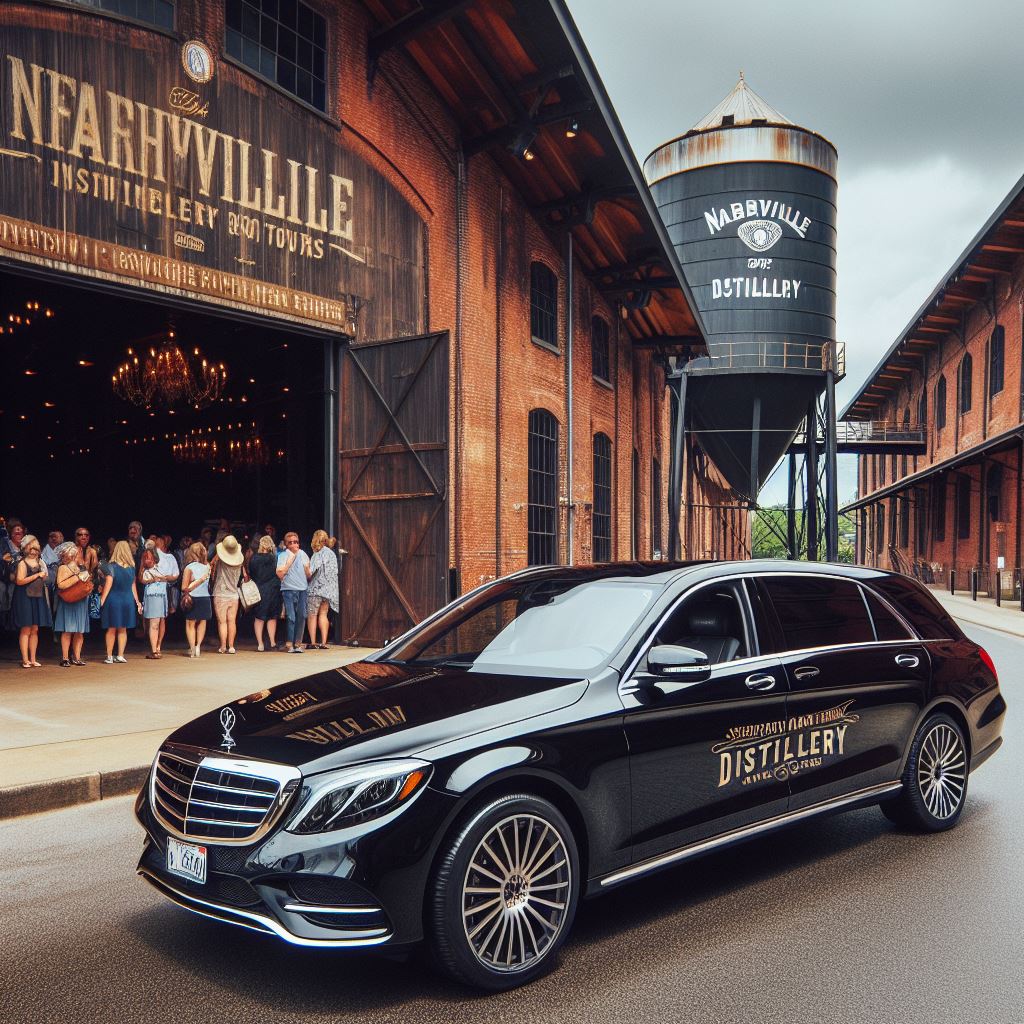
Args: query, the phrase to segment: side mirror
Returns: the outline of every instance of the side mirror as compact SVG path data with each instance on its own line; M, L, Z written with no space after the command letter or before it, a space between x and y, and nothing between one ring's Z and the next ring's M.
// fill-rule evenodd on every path
M708 679L712 673L706 653L688 647L673 645L659 645L651 648L647 656L648 671L655 676L687 682L696 682Z

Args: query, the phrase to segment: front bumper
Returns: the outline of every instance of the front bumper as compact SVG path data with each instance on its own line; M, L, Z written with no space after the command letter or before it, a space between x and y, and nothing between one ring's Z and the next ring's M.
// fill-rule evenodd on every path
M253 846L219 845L209 840L195 840L208 848L207 881L199 884L166 871L166 830L151 811L145 789L136 803L136 816L148 834L137 871L158 893L184 910L276 937L296 946L335 948L396 947L421 940L423 899L437 847L458 807L456 799L428 788L407 808L375 829L372 822L361 830L298 836L279 827Z

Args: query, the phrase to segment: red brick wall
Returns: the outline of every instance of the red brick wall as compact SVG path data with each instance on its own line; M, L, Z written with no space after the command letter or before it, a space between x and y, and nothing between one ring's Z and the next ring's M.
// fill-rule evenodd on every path
M861 496L953 457L967 453L1022 423L1022 308L1024 304L1024 265L1019 262L1013 276L995 278L990 297L966 309L963 330L948 334L927 352L926 361L900 384L877 416L899 424L909 406L911 423L918 423L918 406L923 390L927 396L927 455L907 458L885 459L884 477L879 455L858 457L858 479ZM859 517L858 530L861 556L870 564L907 570L914 561L927 564L939 582L947 582L950 569L958 570L958 587L969 585L970 568L980 568L983 591L991 585L986 573L996 569L1000 554L1008 571L1020 567L1019 478L1019 443L1014 441L1003 450L977 456L937 477L943 484L937 492L928 479L907 495L896 495L871 504ZM995 326L1004 328L1004 361L1003 388L997 394L989 396L989 347ZM972 359L971 409L961 415L958 400L958 371L966 354ZM969 512L962 531L958 530L957 489L961 478L970 489ZM936 389L942 376L946 382L946 422L940 430L936 418ZM905 545L900 526L904 496L908 501L909 529ZM998 491L998 520L989 515L987 494ZM885 521L884 543L878 548L876 523L880 515ZM941 539L937 534L940 500L945 508L945 527ZM1001 468L1001 483L997 486L994 467ZM895 501L896 531L890 530Z
M639 452L638 556L652 556L652 459L658 459L661 474L660 551L668 550L669 405L663 371L650 352L634 352L618 312L577 269L574 278L574 332L570 343L568 332L566 248L541 225L486 153L473 157L466 167L460 212L458 176L458 129L450 113L408 56L399 49L384 54L371 84L366 67L367 39L375 24L362 4L305 0L328 18L328 118L338 124L342 142L387 177L423 218L428 238L427 330L451 332L450 515L451 561L459 571L462 590L527 564L527 428L530 409L547 408L560 424L560 560L586 562L591 558L592 435L606 433L613 443L613 558L630 558L633 513L632 452ZM529 306L530 263L537 259L549 265L559 281L559 353L550 351L531 341ZM703 511L690 531L686 557L742 554L743 516ZM176 31L183 38L201 38L223 58L223 0L178 3ZM610 325L613 387L592 377L590 337L592 316L603 317ZM568 491L567 353L571 342L573 357L573 492ZM709 504L723 501L724 490L711 478L694 482L695 501ZM464 223L464 247L458 252L457 227L461 211ZM266 88L253 76L254 90Z

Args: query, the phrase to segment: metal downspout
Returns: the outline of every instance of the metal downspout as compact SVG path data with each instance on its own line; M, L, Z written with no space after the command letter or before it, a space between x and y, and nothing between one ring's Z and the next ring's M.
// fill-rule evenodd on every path
M454 422L455 431L454 448L454 542L453 561L456 572L454 586L449 582L449 598L454 599L461 590L463 515L462 503L463 489L462 479L464 454L463 433L463 310L465 290L465 237L468 217L466 207L466 164L464 150L460 140L457 157L455 189L456 219L455 253L456 263L455 296L455 399Z
M574 444L573 408L574 392L573 377L574 325L574 296L573 236L570 230L567 236L566 268L567 272L567 319L566 368L567 381L566 392L567 450L566 486L567 490L567 564L571 567L574 563L574 539L575 515L573 462Z
M503 310L502 291L504 280L505 248L505 190L502 186L499 191L497 246L497 261L495 279L495 575L500 577L502 573L502 433L501 426L502 404L502 326Z
M669 501L669 561L678 561L681 557L681 539L680 530L682 495L683 447L685 424L685 407L686 375L681 366L672 375L669 380L669 386L675 401L673 406L674 412L672 446L670 460Z

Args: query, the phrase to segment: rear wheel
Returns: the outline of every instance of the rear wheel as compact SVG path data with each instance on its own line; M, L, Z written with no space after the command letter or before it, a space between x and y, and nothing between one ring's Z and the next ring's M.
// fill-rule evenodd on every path
M881 805L882 812L897 825L922 831L935 832L951 828L956 824L962 811L966 795L968 772L966 745L961 726L947 714L938 713L931 716L921 725L913 742L903 775L903 790L897 798Z
M563 815L550 802L529 794L514 794L494 799L482 806L449 840L435 875L427 914L433 958L446 973L469 985L490 990L503 990L527 983L551 967L570 928L578 900L579 882L578 852L572 832Z

